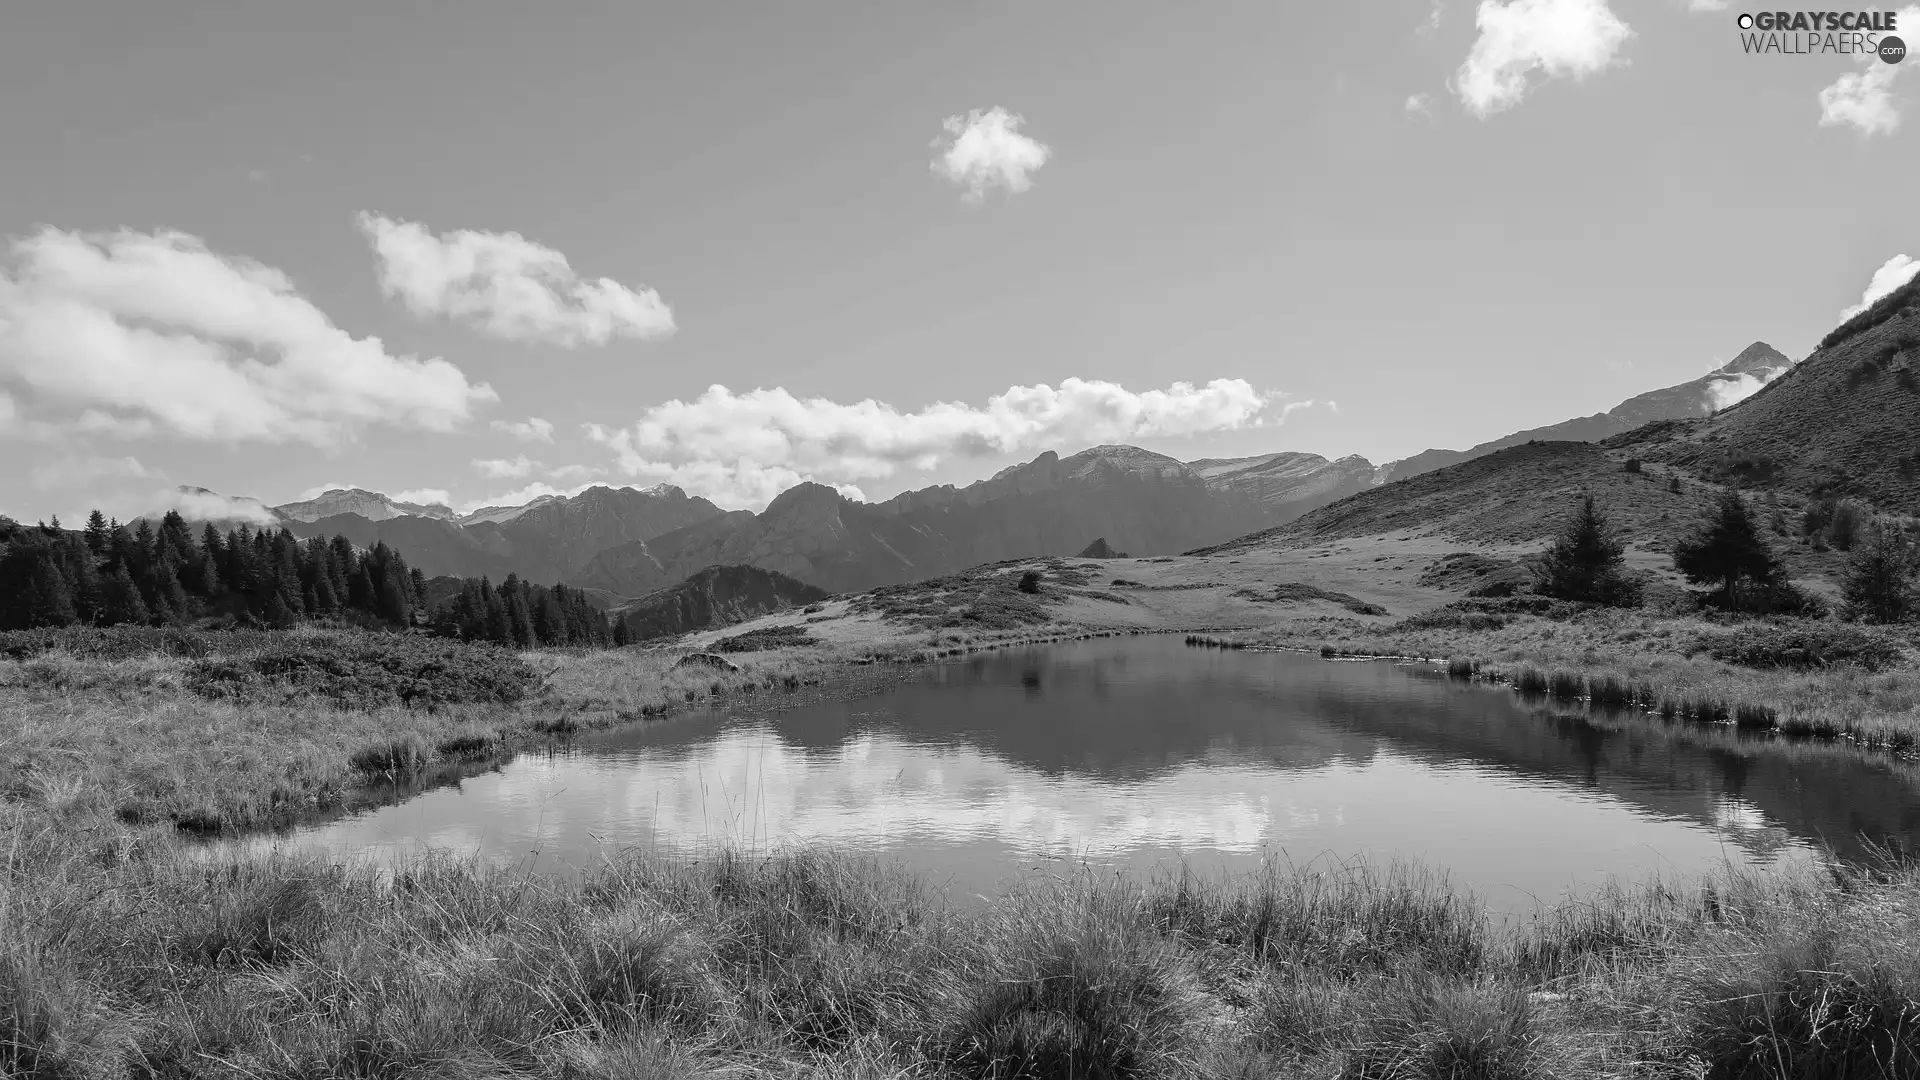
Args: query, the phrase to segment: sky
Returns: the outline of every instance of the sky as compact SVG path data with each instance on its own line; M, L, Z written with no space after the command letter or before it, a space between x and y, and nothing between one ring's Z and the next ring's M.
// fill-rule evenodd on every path
M1187 460L1290 450L1386 461L1604 410L1635 393L1695 378L1760 339L1799 359L1850 308L1915 272L1920 63L1885 64L1872 54L1743 52L1739 4L1720 0L1385 0L1367 5L1107 2L923 4L254 4L69 0L0 11L0 514L23 518L152 512L181 484L278 503L341 485L470 507L598 484L674 483L726 506L755 508L801 479L874 500L931 483L965 483L1041 453L1125 441ZM1920 39L1920 8L1906 8L1900 31Z

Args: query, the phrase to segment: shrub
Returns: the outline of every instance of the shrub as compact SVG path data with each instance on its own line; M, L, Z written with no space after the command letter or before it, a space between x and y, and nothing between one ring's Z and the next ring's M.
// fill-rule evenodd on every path
M1678 475L1670 476L1668 484L1668 490L1672 493L1678 494L1682 492L1682 481Z
M1852 500L1844 500L1836 504L1828 530L1831 546L1843 552L1852 550L1860 534L1865 517L1862 507Z
M540 682L537 673L518 656L495 647L420 636L342 631L324 634L256 635L263 644L252 655L215 656L193 662L184 672L187 688L207 698L240 698L269 693L291 698L322 698L349 708L373 708L393 704L426 708L455 703L516 703L528 697Z
M713 645L713 650L722 653L752 652L787 647L800 647L817 645L820 641L810 635L802 625L781 625L762 628L719 639Z
M1037 570L1028 570L1022 574L1019 580L1018 587L1021 592L1031 594L1036 594L1040 592L1042 576Z
M1754 623L1729 631L1710 632L1701 636L1696 646L1716 659L1748 668L1811 668L1850 662L1871 671L1898 664L1904 657L1901 640L1882 631L1838 624L1797 621L1783 624Z
M1638 457L1627 458L1622 470L1628 473L1638 474L1642 472L1642 462Z
M1843 584L1843 592L1849 616L1880 623L1899 623L1915 609L1915 577L1920 574L1920 554L1902 532L1884 523L1871 531L1866 541L1850 558Z

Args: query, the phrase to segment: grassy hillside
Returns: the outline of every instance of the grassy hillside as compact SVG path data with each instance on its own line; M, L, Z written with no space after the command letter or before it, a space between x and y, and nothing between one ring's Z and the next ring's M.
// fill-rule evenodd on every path
M1623 537L1650 547L1664 546L1676 531L1690 524L1702 500L1698 488L1683 481L1681 493L1670 490L1671 476L1664 470L1628 471L1626 454L1583 442L1528 443L1446 468L1375 488L1314 511L1293 522L1191 554L1226 554L1271 547L1301 547L1332 539L1402 532L1443 536L1466 542L1492 544L1527 544L1557 533L1583 492L1591 495Z
M711 566L670 587L614 608L613 617L624 622L635 642L737 623L764 614L827 599L827 592L782 574L752 566Z
M1619 452L1673 465L1709 478L1805 494L1847 495L1867 499L1883 510L1908 513L1920 512L1920 281L1916 279L1833 332L1812 355L1745 402L1709 418L1653 425L1609 439L1606 445Z

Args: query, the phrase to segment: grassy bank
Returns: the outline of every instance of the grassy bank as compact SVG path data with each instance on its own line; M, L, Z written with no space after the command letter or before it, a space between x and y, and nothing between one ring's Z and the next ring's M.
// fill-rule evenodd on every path
M1920 753L1920 665L1913 633L1804 620L1727 621L1609 609L1560 611L1545 615L1455 609L1374 626L1333 618L1303 620L1244 633L1200 636L1199 643L1303 649L1331 657L1405 657L1445 660L1454 675L1489 680L1552 698L1636 709L1665 719L1727 724L1793 736L1847 740L1902 755Z

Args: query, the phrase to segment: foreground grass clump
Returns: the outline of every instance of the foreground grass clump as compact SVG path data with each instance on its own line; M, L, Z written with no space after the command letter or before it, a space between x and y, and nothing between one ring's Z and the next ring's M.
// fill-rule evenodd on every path
M1271 1076L1544 1077L1604 1075L1769 1077L1913 1075L1920 1066L1920 959L1903 947L1920 929L1920 881L1909 871L1727 875L1691 888L1620 887L1551 909L1524 929L1493 925L1473 899L1413 867L1275 867L1243 877L1132 879L1094 871L1022 878L1006 896L969 907L951 907L896 865L809 848L760 856L723 850L691 860L626 852L576 877L541 876L436 855L381 871L292 854L192 858L169 844L107 866L15 820L0 908L0 1074L14 1076L398 1077L420 1075L581 1078L714 1076L1212 1078Z

